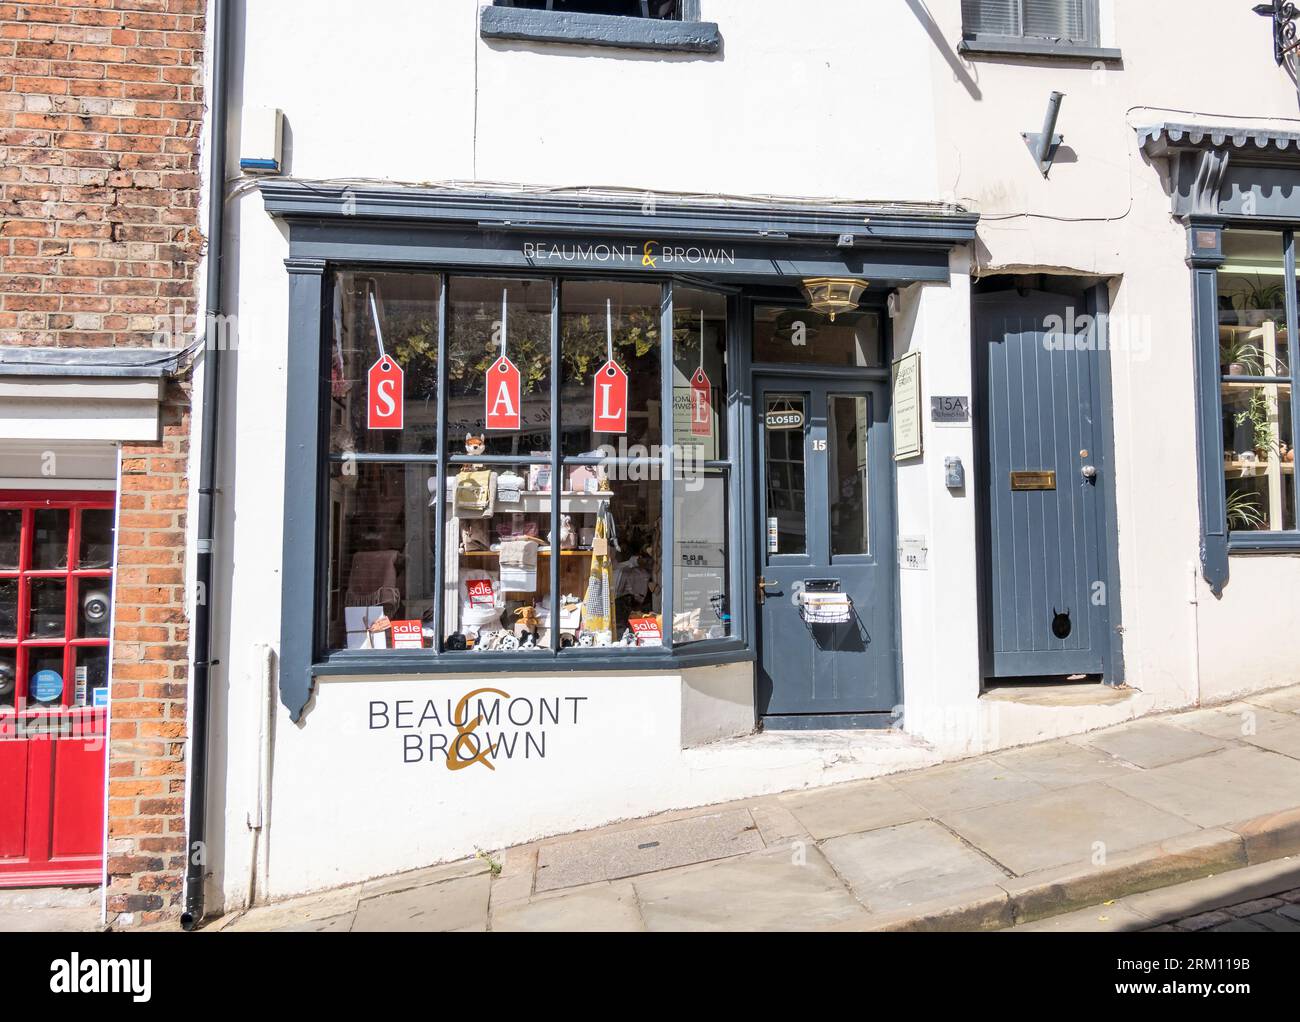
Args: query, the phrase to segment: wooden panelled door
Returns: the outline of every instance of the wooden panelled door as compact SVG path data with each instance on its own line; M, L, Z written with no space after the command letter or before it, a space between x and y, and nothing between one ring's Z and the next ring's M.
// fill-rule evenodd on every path
M114 499L111 493L0 491L0 887L99 883L103 860L108 666L114 541Z

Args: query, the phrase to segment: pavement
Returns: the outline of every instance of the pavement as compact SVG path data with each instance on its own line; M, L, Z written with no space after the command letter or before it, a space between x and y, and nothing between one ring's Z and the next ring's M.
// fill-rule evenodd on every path
M1288 930L1297 903L1285 895L1300 887L1300 685L1212 708L1147 717L1117 727L894 776L668 814L486 854L477 858L253 909L209 924L215 931L396 931L985 930L1037 927L1096 929L1115 920L1133 928ZM1167 893L1197 882L1219 886L1174 897ZM1257 884L1249 869L1268 873Z

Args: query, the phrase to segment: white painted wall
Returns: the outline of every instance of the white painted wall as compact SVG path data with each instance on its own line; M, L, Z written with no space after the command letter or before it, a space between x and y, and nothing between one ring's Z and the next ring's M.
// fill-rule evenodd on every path
M1271 64L1265 23L1248 10L1227 17L1216 0L1195 0L1170 17L1167 5L1105 2L1107 42L1126 53L1121 72L1038 62L966 62L954 53L960 31L959 0L816 0L814 17L793 17L785 0L703 0L704 17L720 22L726 53L714 58L482 42L475 0L282 0L247 4L231 138L239 139L239 107L278 107L286 113L286 172L298 178L625 188L675 192L963 202L986 215L977 245L953 254L951 285L909 288L895 324L897 352L922 351L924 394L971 392L969 301L971 276L1020 267L1112 276L1115 318L1150 329L1151 347L1114 353L1123 600L1129 677L1143 692L1117 705L1053 708L979 699L975 563L975 468L970 429L926 430L927 457L898 469L899 532L930 539L929 570L903 573L901 594L907 736L761 738L684 748L744 731L750 669L614 677L490 678L510 692L585 695L586 725L554 733L547 759L451 773L442 766L404 764L392 733L366 729L369 701L457 697L474 679L327 681L299 726L275 706L270 800L259 805L270 839L256 852L263 649L279 645L288 239L249 188L236 188L230 210L230 297L240 319L240 345L227 374L220 541L219 660L213 709L210 856L214 904L236 907L248 899L252 870L265 873L259 895L281 896L415 867L501 845L661 810L876 774L1104 725L1145 712L1295 680L1280 646L1254 637L1284 633L1300 609L1293 559L1234 561L1234 582L1221 602L1192 581L1197 549L1190 301L1182 228L1172 222L1161 173L1137 152L1133 129L1153 103L1231 114L1294 115L1296 94ZM1051 89L1068 93L1060 127L1076 155L1043 182L1018 134L1038 127ZM943 457L963 457L969 491L957 496L943 488ZM1214 37L1197 31L1197 11L1216 13Z

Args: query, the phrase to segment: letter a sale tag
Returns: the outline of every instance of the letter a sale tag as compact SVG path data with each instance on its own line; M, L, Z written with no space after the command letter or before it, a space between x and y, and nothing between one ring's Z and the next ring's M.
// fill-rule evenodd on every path
M402 430L404 426L404 373L401 367L385 354L370 369L368 379L368 429L373 430Z
M486 406L486 430L517 431L521 429L521 374L509 358L503 355L492 366L487 373Z
M711 382L702 367L695 372L691 382L691 423L693 435L707 437L712 435L713 427Z
M595 395L593 415L593 433L627 434L628 377L615 361L610 360L597 371L595 378Z

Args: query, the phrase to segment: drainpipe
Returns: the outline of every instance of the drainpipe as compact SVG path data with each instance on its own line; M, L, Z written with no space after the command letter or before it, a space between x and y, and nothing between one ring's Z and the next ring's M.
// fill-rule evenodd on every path
M222 335L218 325L223 305L222 300L227 116L227 83L229 40L229 0L213 0L210 9L213 21L211 96L209 197L205 321L204 368L200 433L201 457L198 492L196 560L196 598L193 631L190 756L184 908L180 925L189 932L203 920L206 864L206 817L211 639L211 608L213 601L213 546L215 531L214 499L219 447L218 412Z

